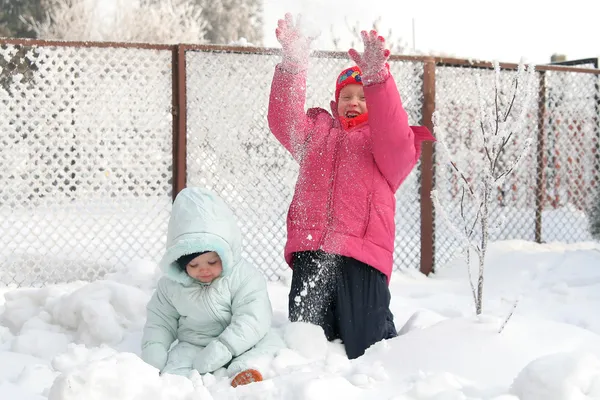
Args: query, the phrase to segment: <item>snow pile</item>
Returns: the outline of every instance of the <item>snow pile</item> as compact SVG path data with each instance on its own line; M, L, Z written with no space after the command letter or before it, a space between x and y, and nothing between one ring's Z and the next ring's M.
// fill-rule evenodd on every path
M212 399L211 395L203 385L202 380L198 374L191 380L187 378L173 375L158 376L158 370L144 363L139 357L130 353L119 353L90 363L68 373L60 375L49 390L48 400L101 400L110 399L133 400L191 399L204 400Z
M584 352L573 352L571 353L557 353L538 358L527 365L519 374L513 383L511 392L523 400L600 399L600 360L597 355Z
M129 331L142 329L145 319L145 308L149 298L149 294L135 287L111 281L98 281L87 284L82 283L39 289L16 290L5 294L5 309L0 321L3 326L2 337L15 335L11 350L21 353L48 359L66 351L69 344L74 342L94 346L105 344L117 345L124 340ZM11 333L5 332L7 327Z
M418 400L583 400L600 398L600 298L598 294L600 253L596 245L534 245L518 241L492 244L487 274L486 315L475 317L464 265L457 261L428 279L414 272L396 273L392 279L392 307L400 337L374 344L361 358L349 361L340 341L327 342L321 328L303 322L287 323L288 283L274 282L268 284L274 311L274 334L279 335L285 346L273 359L257 360L256 364L266 381L233 389L224 369L202 376L194 373L188 378L161 374L138 357L146 304L156 283L155 265L141 263L91 283L80 282L37 289L7 290L0 304L0 398L13 400L131 399L216 400L237 398L315 400L324 398ZM502 334L498 332L516 295L522 299Z

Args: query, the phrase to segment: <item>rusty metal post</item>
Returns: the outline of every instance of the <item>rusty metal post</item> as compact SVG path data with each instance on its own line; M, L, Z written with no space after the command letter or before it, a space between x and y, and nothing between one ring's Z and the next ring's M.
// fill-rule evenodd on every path
M596 138L594 148L591 150L594 155L594 174L591 183L594 183L593 187L595 188L594 197L600 199L600 75L595 75L594 92L594 98L595 116L593 120L595 123L595 134ZM597 70L599 67L598 62L600 59L597 58L594 65Z
M546 83L546 71L540 71L540 83L538 103L538 126L537 149L536 187L535 192L535 228L534 237L536 243L541 243L542 239L542 218L543 208L545 201L545 138L546 134L545 129L545 120L547 112Z
M434 271L435 229L434 231L435 213L434 206L431 197L431 191L435 184L434 179L435 175L434 164L434 151L432 142L423 142L422 149L420 171L421 235L420 240L421 248L420 271L427 275ZM433 132L433 115L435 108L435 79L436 65L434 59L432 58L425 61L424 65L423 82L423 89L422 124Z
M187 159L186 114L186 50L185 45L177 45L173 47L172 66L172 102L173 124L173 162L172 166L173 170L172 195L173 200L182 189L186 187L186 178L187 174L186 167Z

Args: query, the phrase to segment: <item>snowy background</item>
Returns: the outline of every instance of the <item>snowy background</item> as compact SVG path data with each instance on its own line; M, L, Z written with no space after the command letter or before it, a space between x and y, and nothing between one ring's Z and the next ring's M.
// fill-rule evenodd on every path
M331 399L456 400L460 399L583 400L600 398L600 318L597 311L600 306L600 246L593 243L540 245L521 241L495 242L489 252L484 314L476 319L463 261L456 259L429 278L413 270L394 273L391 283L392 309L401 336L372 346L360 359L348 361L340 344L327 342L319 328L286 322L288 281L269 283L269 292L274 308L274 326L287 344L273 359L261 361L265 382L232 389L222 371L189 379L170 376L158 377L158 371L142 362L138 356L146 303L156 280L156 264L141 260L120 271L93 282L83 281L37 289L4 289L4 299L0 298L0 399L21 400L39 400L112 399L116 400L211 399ZM497 333L518 299L517 308L502 333Z
M380 29L387 34L386 38L402 42L408 54L427 54L486 60L496 59L503 62L519 62L523 56L529 62L541 64L550 62L550 56L555 53L566 54L569 59L579 59L600 56L600 44L589 39L597 37L597 16L600 12L600 3L586 0L552 3L533 0L506 0L495 4L473 0L444 0L416 1L372 0L367 3L362 0L264 0L264 46L278 47L274 33L275 23L285 12L302 13L321 33L315 46L320 49L333 49L333 37L340 39L339 50L346 51L353 39L347 26L369 29L374 20L380 19ZM520 29L508 29L517 25ZM108 2L115 0L102 0Z
M261 265L270 279L269 290L275 313L274 327L288 345L272 359L259 360L266 381L233 390L223 370L190 379L159 375L138 357L146 304L157 280L156 261L161 253L170 208L171 146L171 53L145 49L51 48L31 50L24 65L37 62L36 68L9 74L11 91L1 91L0 145L0 280L12 285L0 288L0 400L282 399L505 400L600 400L600 287L600 245L590 241L585 216L587 194L565 189L565 181L587 188L596 160L581 159L546 177L550 208L543 212L543 244L532 244L534 166L528 163L505 208L511 232L498 235L488 252L483 315L476 317L463 259L451 257L454 243L442 223L436 226L437 273L427 278L416 271L419 253L418 170L414 171L399 192L398 239L397 269L391 279L392 307L400 337L374 345L361 359L348 361L340 344L327 342L319 328L286 322L290 274L281 257L286 210L296 169L272 142L264 124L267 85L276 59L270 56L188 53L189 146L188 151L189 184L214 186L244 218L245 254L254 260L269 260ZM523 55L534 62L546 62L551 53L565 51L574 59L599 54L585 39L595 35L597 4L576 0L567 7L512 0L491 12L472 0L410 4L376 0L368 8L360 1L266 0L264 13L265 45L275 47L273 27L285 11L302 12L314 29L322 31L317 48L331 49L331 38L341 36L341 51L351 44L346 24L367 26L380 16L383 30L390 29L415 52L517 61ZM547 85L559 86L547 123L555 163L563 165L594 138L592 94L580 90L594 88L595 76L547 74ZM437 105L459 144L475 120L468 114L474 105L471 70L459 68L439 73ZM392 66L413 124L421 120L421 64L400 61ZM309 106L327 104L333 89L331 81L348 60L315 59L309 85ZM16 55L14 45L0 48L4 63ZM452 194L452 182L437 180ZM506 31L506 20L521 29ZM444 103L443 93L459 95ZM224 130L228 141L214 135ZM573 130L583 130L581 137L572 135ZM544 36L544 41L522 39Z

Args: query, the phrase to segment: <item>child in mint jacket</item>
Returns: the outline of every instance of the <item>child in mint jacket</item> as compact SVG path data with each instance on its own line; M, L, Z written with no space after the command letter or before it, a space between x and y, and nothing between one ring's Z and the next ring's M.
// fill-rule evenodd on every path
M179 193L174 202L168 228L167 249L160 263L165 275L159 281L155 292L147 306L147 320L142 337L142 359L164 373L188 376L193 369L202 374L226 367L231 376L249 368L254 357L275 352L277 347L267 334L271 327L272 309L267 290L265 278L261 272L242 258L242 238L233 213L221 198L207 190L196 188L186 188Z

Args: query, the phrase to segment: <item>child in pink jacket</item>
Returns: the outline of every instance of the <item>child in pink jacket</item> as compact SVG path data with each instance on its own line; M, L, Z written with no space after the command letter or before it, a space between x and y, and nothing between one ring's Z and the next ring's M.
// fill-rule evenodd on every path
M329 341L340 337L350 359L360 357L371 344L397 335L389 305L390 295L388 284L392 270L395 233L395 192L416 164L419 157L423 140L435 140L426 128L409 126L408 119L387 63L390 53L385 47L385 40L374 31L362 33L365 49L362 55L352 48L348 53L357 65L342 71L336 82L335 100L331 102L331 114L320 107L305 111L306 77L311 39L304 37L290 15L286 14L285 20L280 20L275 34L282 46L283 59L276 67L271 88L268 116L269 127L274 135L300 164L299 175L287 219L287 241L284 252L286 261L294 271L289 298L289 317L291 321L305 321L322 326Z

